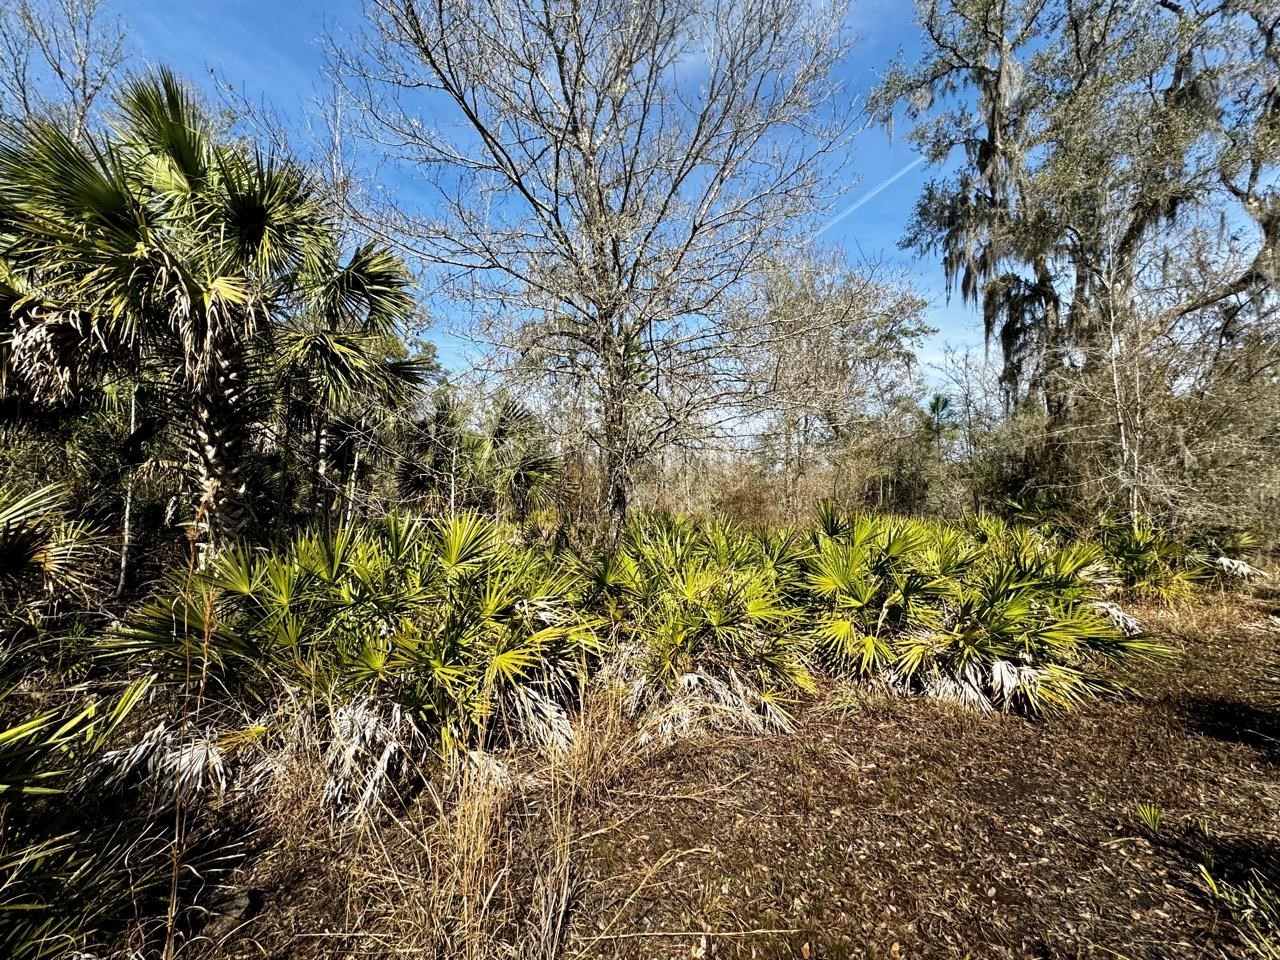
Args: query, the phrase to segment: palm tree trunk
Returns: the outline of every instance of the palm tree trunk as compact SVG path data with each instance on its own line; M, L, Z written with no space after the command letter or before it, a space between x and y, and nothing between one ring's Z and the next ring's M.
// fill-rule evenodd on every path
M357 439L353 444L353 459L348 480L346 492L345 518L344 523L349 526L354 521L355 504L357 489L358 476L361 460L361 445ZM359 436L364 436L364 420L360 419Z
M244 516L242 464L248 447L246 416L238 389L238 378L230 362L222 362L218 368L218 376L213 379L213 388L197 391L194 407L194 433L198 489L200 494L195 521L196 542L208 549L238 536L243 525Z
M325 417L317 413L313 444L312 501L316 518L326 530L328 518L327 499L325 487L327 475L327 447L325 433Z

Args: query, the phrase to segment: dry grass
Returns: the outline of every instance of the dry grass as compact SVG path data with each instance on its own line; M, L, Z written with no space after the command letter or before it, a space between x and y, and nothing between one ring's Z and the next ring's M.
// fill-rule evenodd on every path
M384 803L379 810L344 825L333 823L321 804L322 780L315 763L300 762L266 820L274 825L271 848L241 882L263 893L256 917L241 924L218 923L203 939L198 952L207 957L448 957L463 960L552 957L562 954L567 922L581 892L584 811L598 807L610 783L641 755L615 690L600 688L583 702L576 739L567 750L538 756L467 756L431 778L439 787L404 803Z

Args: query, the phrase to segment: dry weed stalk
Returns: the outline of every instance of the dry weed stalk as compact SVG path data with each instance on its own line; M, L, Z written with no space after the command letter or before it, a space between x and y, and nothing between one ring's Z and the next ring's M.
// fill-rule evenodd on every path
M279 782L292 784L274 812L280 834L269 857L276 878L292 878L279 901L251 934L258 953L287 946L293 956L451 957L461 960L541 959L561 953L569 918L580 893L583 841L589 836L587 812L637 757L635 726L625 716L619 690L599 684L583 695L571 745L534 755L460 754L433 778L429 791L407 803L404 798L384 797L375 809L338 824L325 814L322 765L299 762ZM215 955L239 955L230 942ZM307 902L291 903L301 893Z

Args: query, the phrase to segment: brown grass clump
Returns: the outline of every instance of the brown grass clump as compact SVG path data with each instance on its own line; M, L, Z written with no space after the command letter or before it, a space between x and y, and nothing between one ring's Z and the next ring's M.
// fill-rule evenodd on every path
M335 823L321 804L322 780L317 766L298 763L268 818L275 833L271 848L241 882L260 893L256 915L239 923L213 923L206 931L199 952L208 957L352 957L542 958L562 955L568 917L581 894L584 812L598 806L608 787L639 756L633 725L624 717L617 692L602 686L584 699L575 738L569 749L536 756L462 755L432 779L436 786L411 800L384 801L377 810L347 823Z

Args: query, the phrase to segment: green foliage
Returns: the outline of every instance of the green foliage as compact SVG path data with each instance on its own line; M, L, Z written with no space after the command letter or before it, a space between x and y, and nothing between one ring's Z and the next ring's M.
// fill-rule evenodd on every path
M0 140L0 382L34 405L70 404L123 379L144 386L148 400L135 436L168 436L181 455L199 533L237 535L253 503L245 484L254 458L255 426L277 414L291 428L298 394L306 394L305 426L317 430L352 404L402 400L426 375L420 363L391 357L388 348L414 309L404 263L379 247L362 244L343 258L339 229L327 214L315 181L299 163L220 136L191 93L172 73L162 70L124 83L109 132L82 142L54 123L33 121Z
M1159 654L1160 648L1141 636L1126 636L1090 605L1100 596L1096 584L1103 567L1101 550L1093 545L1060 545L1033 530L979 518L966 530L931 522L864 517L839 525L839 536L818 535L809 563L809 589L824 609L815 620L815 649L829 668L979 705L1034 713L1068 707L1115 687L1097 668L1103 663Z
M581 564L590 602L610 622L617 658L615 666L628 688L633 708L658 705L657 726L662 737L702 723L762 729L789 723L788 707L798 693L814 690L800 627L801 611L792 607L787 594L789 540L782 538L758 540L727 524L698 523L680 518L642 517L630 523L618 550Z
M1254 871L1250 878L1241 882L1231 882L1215 877L1209 867L1201 866L1201 878L1210 895L1230 916L1242 944L1254 960L1280 960L1280 893L1259 871Z
M818 608L814 633L819 655L836 670L851 670L865 676L884 674L896 659L889 638L914 630L923 630L939 625L937 603L949 586L941 567L952 564L940 550L926 556L933 530L921 522L905 520L884 520L862 515L838 524L825 523L807 564L807 585ZM834 537L826 532L834 527L838 531Z
M143 846L123 823L102 826L77 815L79 805L63 795L83 792L95 764L116 741L120 728L151 687L149 677L126 683L100 678L86 689L69 682L58 670L68 668L55 632L54 598L77 592L82 598L91 587L97 545L84 525L66 519L66 491L54 484L24 495L0 486L0 612L5 626L0 638L0 951L16 960L60 954L79 944L102 921L128 914L135 895L146 887Z
M221 551L123 620L106 644L105 663L119 669L154 671L169 720L113 755L113 765L140 772L159 796L193 798L212 784L241 783L249 797L272 777L273 758L304 748L322 765L325 798L334 811L362 809L419 786L436 758L521 742L559 751L572 735L572 715L588 676L620 683L646 737L666 740L697 731L787 729L797 703L816 691L823 673L1028 715L1064 708L1118 688L1106 667L1159 651L1146 637L1126 635L1092 607L1109 583L1104 553L1096 543L1059 542L1046 531L980 518L963 525L841 512L826 505L814 530L748 531L723 522L660 516L633 517L616 549L593 553L528 547L515 526L472 511L434 519L400 516L298 535L273 550L243 546ZM0 784L27 809L21 843L11 846L13 904L36 906L19 917L80 938L119 915L119 906L164 880L145 819L119 834L35 831L43 791L70 777L91 784L85 767L144 689L138 685L116 701L101 699L17 714L0 735ZM99 876L105 900L70 896L56 912L44 890ZM43 944L41 928L27 927L20 944ZM126 865L140 882L115 888Z
M67 492L65 487L53 483L25 494L6 484L0 486L0 639L12 641L21 634L39 629L54 605L69 594L83 594L91 574L90 561L97 552L98 540L87 524L66 517Z
M1103 517L1099 524L1098 537L1108 561L1119 576L1125 589L1136 596L1168 602L1189 599L1196 584L1208 578L1209 570L1203 557L1144 517L1129 521L1114 521Z
M551 506L560 478L560 462L538 417L511 398L500 397L476 425L469 422L468 412L449 389L442 389L436 393L430 413L415 423L407 439L408 454L399 464L398 477L401 492L414 501L453 512L466 509L508 513L521 523L534 511Z
M968 529L918 520L842 514L827 507L820 526L807 538L786 530L754 534L723 523L644 515L631 521L617 549L588 556L520 547L514 529L472 512L434 521L392 516L376 524L300 536L278 551L227 550L185 584L150 603L116 633L115 653L229 692L247 713L265 713L298 690L333 714L362 704L402 710L415 729L448 751L514 738L563 743L577 686L597 663L625 684L633 708L651 715L663 737L704 724L762 729L788 725L795 701L816 688L815 669L1000 709L1039 713L1116 689L1101 665L1159 653L1158 647L1142 636L1127 636L1093 607L1104 563L1097 545L1060 545L1032 530L980 519Z
M565 736L565 709L596 646L592 625L574 603L574 579L542 554L515 546L510 529L478 514L460 514L437 522L393 516L373 525L341 528L331 535L302 534L279 552L232 550L220 555L186 587L149 604L118 632L115 652L130 659L145 658L170 673L196 671L247 701L271 702L299 689L311 700L348 704L371 700L399 707L446 748L471 747L501 734L551 741Z
M83 941L102 923L128 917L137 898L165 881L165 862L155 854L165 846L146 843L133 822L100 823L80 815L83 796L66 802L63 793L85 794L94 765L117 738L118 730L146 693L150 680L142 679L112 694L105 683L91 696L56 689L45 696L54 702L33 715L31 700L10 688L0 693L0 824L4 830L0 849L0 944L6 956L21 960L61 954Z
M785 530L751 536L722 523L651 517L633 520L619 550L582 565L588 599L609 622L637 702L662 691L676 699L696 688L743 717L786 720L779 707L812 687L814 668L997 709L1034 713L1069 707L1118 687L1102 668L1105 664L1160 655L1163 648L1141 635L1128 635L1097 606L1110 575L1101 547L1090 543L1060 543L1043 532L980 518L966 528L912 519L845 514L829 503L819 506L818 526L807 539Z
M1160 832L1163 816L1161 808L1148 802L1138 803L1136 810L1139 817L1147 831L1154 836Z

